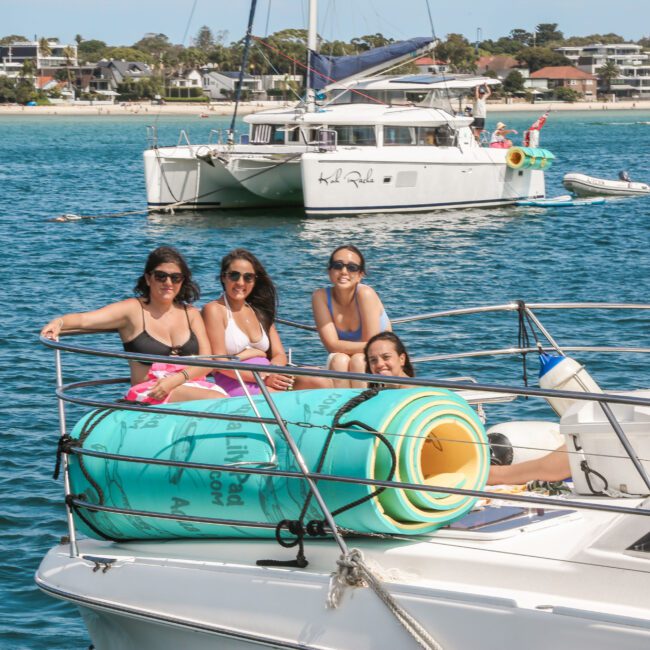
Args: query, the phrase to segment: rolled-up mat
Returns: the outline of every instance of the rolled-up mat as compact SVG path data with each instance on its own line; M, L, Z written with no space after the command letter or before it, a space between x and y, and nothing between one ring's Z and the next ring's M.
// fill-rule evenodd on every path
M125 539L232 537L270 537L273 529L187 521L104 512L91 509L93 504L165 514L276 524L283 519L297 519L310 491L303 479L161 465L70 455L71 491L89 504L76 512L79 529L94 538ZM460 396L442 389L385 389L344 413L329 443L321 472L339 476L386 480L392 464L389 448L366 428L382 433L395 451L397 465L393 480L418 484L479 490L485 486L489 469L489 450L483 427L474 410ZM191 417L191 413L200 411L230 415L255 415L247 399L243 397L189 402L160 406L147 413L104 409L86 415L70 434L86 449L133 457L220 465L246 463L250 467L271 461L272 450L260 424ZM388 487L380 494L335 516L338 525L361 532L394 533L427 533L453 521L468 511L476 500L471 497ZM316 471L335 415L339 409L362 391L321 389L272 394L272 398L311 471ZM317 483L331 512L374 492L376 487L322 480ZM278 425L267 425L276 445L278 470L300 471ZM304 521L324 519L316 501L312 498ZM270 409L261 395L253 398L262 417L271 417ZM189 416L165 414L167 408L185 409Z

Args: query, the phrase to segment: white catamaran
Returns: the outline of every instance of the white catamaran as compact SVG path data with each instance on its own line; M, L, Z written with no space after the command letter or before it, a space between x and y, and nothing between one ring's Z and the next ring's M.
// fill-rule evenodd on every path
M191 144L186 136L175 146L160 147L153 136L152 145L144 154L148 207L157 211L290 206L303 206L307 214L316 215L428 210L460 207L502 205L545 196L544 172L553 157L548 151L523 149L523 162L518 164L507 149L494 149L476 141L470 126L472 119L454 111L451 105L480 85L500 83L490 78L465 75L438 77L431 75L370 77L386 67L422 54L433 39L421 38L401 42L355 57L326 57L316 53L316 1L311 0L308 39L311 74L305 101L290 109L270 109L243 118L250 130L240 143L226 142ZM317 102L316 88L331 94L330 100Z

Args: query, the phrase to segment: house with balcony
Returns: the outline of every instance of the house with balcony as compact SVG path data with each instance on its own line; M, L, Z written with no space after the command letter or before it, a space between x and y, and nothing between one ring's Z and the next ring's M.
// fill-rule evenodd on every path
M226 100L234 98L237 85L240 73L237 71L219 71L206 69L203 74L202 81L204 93L209 96L211 100ZM255 99L260 98L263 94L262 82L260 77L244 74L242 82L242 90L250 97Z
M641 98L650 99L650 55L643 52L642 46L631 43L620 43L618 44L593 44L581 47L560 48L556 50L572 60L578 68L594 75L598 75L598 69L608 62L614 63L619 69L619 77L612 81L611 89L601 84L599 88L601 92L612 92L616 98Z
M585 101L592 101L596 99L597 89L597 76L571 66L547 66L530 74L530 82L529 87L539 90L542 90L544 86L549 90L553 91L562 87L571 89L583 96Z
M203 96L203 76L201 72L197 70L190 70L186 72L174 75L166 81L167 88L166 93L168 97L184 97L189 98Z
M117 89L120 84L131 82L137 82L141 80L151 78L153 74L153 70L147 63L119 60L104 60L98 62L93 68L91 77L88 82L88 91L109 97L115 97L117 94Z

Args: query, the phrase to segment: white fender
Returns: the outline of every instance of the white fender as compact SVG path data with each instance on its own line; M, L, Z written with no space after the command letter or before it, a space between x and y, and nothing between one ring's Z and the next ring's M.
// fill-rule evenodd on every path
M502 464L514 464L539 458L560 447L564 442L564 438L560 432L560 426L559 422L537 421L512 421L494 425L487 429L486 433L497 458L503 458L507 460ZM510 458L510 446L512 450L512 461L507 462Z
M603 392L583 366L573 359L562 355L552 355L541 353L540 361L539 384L541 388L583 392L599 393ZM547 398L548 402L558 415L562 416L576 401L571 399Z

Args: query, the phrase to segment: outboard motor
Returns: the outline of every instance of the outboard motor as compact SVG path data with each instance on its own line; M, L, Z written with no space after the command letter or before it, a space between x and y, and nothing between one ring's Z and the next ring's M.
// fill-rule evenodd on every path
M623 170L619 172L618 176L619 180L626 182L631 182L631 179L628 172L625 170Z

